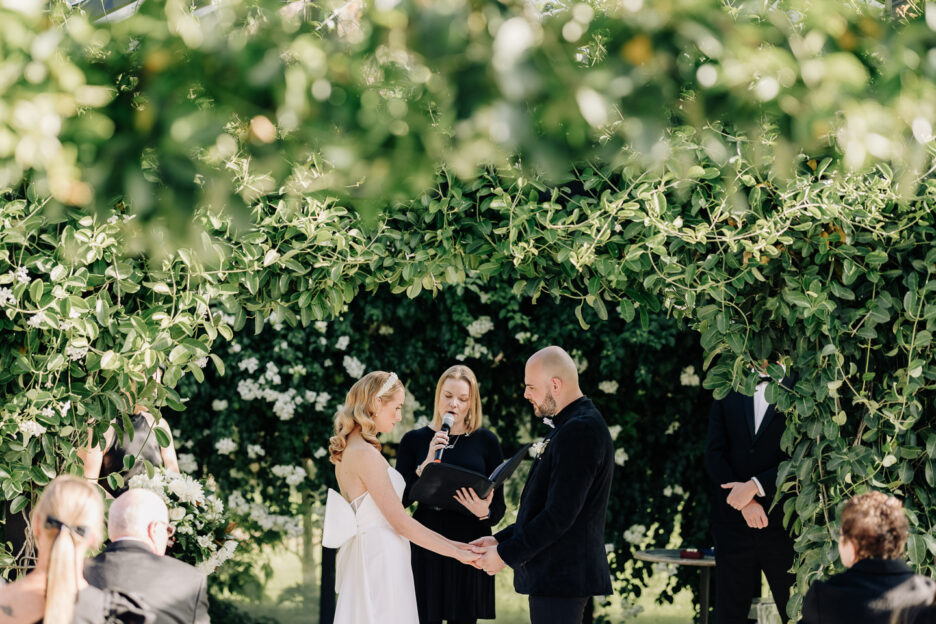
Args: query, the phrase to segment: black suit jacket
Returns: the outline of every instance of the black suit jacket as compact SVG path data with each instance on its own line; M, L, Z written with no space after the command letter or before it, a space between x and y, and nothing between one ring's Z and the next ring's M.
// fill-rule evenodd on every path
M107 588L130 592L141 597L156 615L155 624L209 624L206 574L188 564L168 556L157 556L142 542L131 540L123 540L109 544L104 551L85 565L85 577L89 584L102 589Z
M833 576L826 581L815 581L806 594L803 605L803 624L889 624L894 611L912 606L933 604L936 583L925 577L918 575L902 560L862 559L844 572Z
M754 399L732 390L724 399L713 402L710 414L705 457L706 468L715 488L712 507L712 525L728 525L738 528L747 527L741 512L730 507L726 501L729 491L721 488L721 484L731 482L745 482L755 476L764 489L765 497L756 497L768 514L768 530L782 529L783 510L781 502L771 508L777 490L776 483L779 464L790 457L780 449L781 438L785 430L785 419L782 413L777 413L773 405L769 405L757 433L754 432ZM788 378L780 382L787 387L792 387L793 380Z
M499 555L514 571L514 582L517 593L553 597L583 597L612 594L610 574L605 547L605 519L614 465L614 448L606 423L589 399L582 397L564 408L554 419L555 429L546 437L549 441L543 452L533 463L522 494L516 523L496 534Z

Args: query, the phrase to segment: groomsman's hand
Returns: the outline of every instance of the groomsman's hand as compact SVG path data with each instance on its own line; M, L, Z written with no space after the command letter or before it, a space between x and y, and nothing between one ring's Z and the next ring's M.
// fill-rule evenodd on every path
M768 527L768 518L761 504L752 500L741 511L742 514L748 526L752 528L761 529Z
M505 567L506 565L499 555L496 546L490 546L484 549L484 554L475 562L476 566L481 568L490 575L494 575Z
M758 491L757 486L752 479L746 482L733 482L722 484L722 488L731 490L727 498L727 503L736 510L741 510L753 500Z

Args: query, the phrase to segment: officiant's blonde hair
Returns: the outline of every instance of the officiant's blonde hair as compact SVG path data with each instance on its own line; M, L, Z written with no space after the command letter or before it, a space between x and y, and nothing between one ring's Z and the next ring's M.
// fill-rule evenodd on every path
M347 445L348 436L359 426L363 438L378 450L382 448L377 438L377 430L374 422L378 401L387 400L404 387L395 374L382 371L373 371L360 379L351 387L342 406L338 409L334 421L334 436L330 438L329 450L331 463L338 464Z
M479 388L476 376L469 367L462 365L454 365L444 372L438 381L435 393L432 427L436 430L441 429L443 413L439 411L438 406L443 384L449 379L454 379L466 382L469 386L469 408L465 425L466 433L471 433L481 427L482 421L482 412Z

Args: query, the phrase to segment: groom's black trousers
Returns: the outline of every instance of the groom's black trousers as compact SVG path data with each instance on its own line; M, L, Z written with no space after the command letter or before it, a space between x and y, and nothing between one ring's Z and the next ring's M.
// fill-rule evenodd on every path
M584 609L589 598L566 598L535 596L530 595L529 602L531 624L582 624Z

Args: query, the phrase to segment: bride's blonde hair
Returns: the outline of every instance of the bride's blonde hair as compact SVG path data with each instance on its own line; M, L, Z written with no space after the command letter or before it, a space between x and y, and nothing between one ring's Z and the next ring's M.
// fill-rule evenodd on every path
M329 439L330 462L338 464L347 445L347 439L356 427L360 427L362 437L380 451L381 446L377 439L377 431L374 419L379 401L387 400L404 387L395 374L382 371L373 371L360 379L351 387L342 406L337 411L334 422L334 436Z

